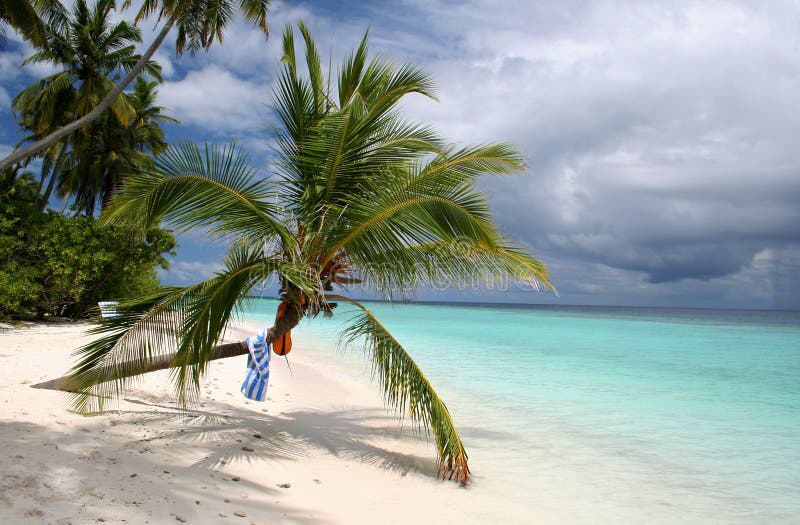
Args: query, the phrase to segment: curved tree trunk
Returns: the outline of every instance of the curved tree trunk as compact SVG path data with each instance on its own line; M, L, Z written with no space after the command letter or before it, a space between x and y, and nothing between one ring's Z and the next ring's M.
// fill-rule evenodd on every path
M131 70L99 104L90 112L81 118L66 125L32 144L14 152L0 162L0 171L32 156L63 138L97 119L139 74L166 37L175 22L175 17L170 17L154 41Z
M267 331L267 342L271 344L287 332L297 326L303 313L303 308L290 302L284 316L279 320ZM238 341L219 345L213 348L210 360L215 360L248 354L248 349L245 341ZM154 358L144 372L132 373L128 376L139 375L173 367L175 352ZM47 389L74 392L69 387L70 376L66 375L55 379L32 385L32 388ZM127 368L124 363L121 368Z

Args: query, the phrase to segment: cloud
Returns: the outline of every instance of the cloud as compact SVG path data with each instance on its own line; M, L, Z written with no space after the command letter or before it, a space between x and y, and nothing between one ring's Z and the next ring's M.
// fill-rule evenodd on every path
M216 65L211 65L203 69L189 72L182 80L165 82L160 88L159 103L169 108L175 117L183 123L192 125L208 136L218 136L231 133L254 133L263 126L266 118L266 111L263 106L267 96L263 87Z
M159 63L162 68L162 78L167 79L171 79L175 77L176 71L171 58L164 49L160 49L154 53L152 59Z
M434 123L445 136L459 142L512 141L528 156L528 173L517 177L482 180L503 228L551 264L556 281L566 283L561 296L569 301L619 301L622 295L636 301L679 302L681 293L696 304L731 301L766 303L759 290L775 289L770 282L786 282L786 267L800 269L793 252L800 244L800 156L794 143L800 131L800 94L796 31L789 21L800 15L797 7L785 3L754 7L749 3L672 1L656 4L616 1L543 4L475 1L457 4L422 0L408 3L400 17L389 3L371 4L365 12L310 3L276 11L272 19L273 37L265 47L260 34L239 21L224 44L202 58L203 70L186 75L185 90L169 99L185 105L195 123L245 133L244 143L259 141L264 133L255 131L266 113L253 110L252 94L259 83L262 102L268 101L278 55L275 34L283 21L303 17L311 26L324 56L332 42L334 65L371 25L371 48L396 59L426 64L439 86L439 104L421 97L409 97L404 108L413 119ZM208 102L191 94L190 86L209 86L214 80L229 97ZM755 257L773 253L773 272L758 271ZM622 287L632 287L636 294L619 294ZM745 276L750 288L738 289Z
M20 63L24 60L24 56L20 50L4 49L0 54L0 76L5 84L20 74Z
M169 270L158 270L159 278L166 282L174 284L191 284L205 280L211 277L217 272L221 271L224 267L220 261L202 262L204 261L189 261L178 260L171 262Z
M437 81L440 103L412 96L403 105L410 118L434 124L445 136L457 142L511 141L527 155L527 173L515 177L482 179L502 228L548 263L564 302L719 306L800 307L800 229L800 155L795 141L800 134L800 62L796 26L800 7L790 2L709 1L670 0L654 3L615 0L556 2L411 0L398 9L396 3L272 3L270 40L237 17L221 45L195 55L174 56L174 34L158 52L168 81L161 89L159 102L183 122L179 132L194 139L238 137L262 161L271 87L279 67L280 36L284 23L301 19L310 25L325 60L331 46L334 67L370 26L372 50L396 59L426 65ZM19 58L0 53L5 93L14 92ZM146 43L152 40L156 27L149 21L142 26Z
M740 274L757 254L769 249L793 265L787 251L800 244L800 156L794 142L800 131L800 94L796 31L787 21L800 13L788 4L753 7L746 3L700 3L678 1L655 4L603 2L538 5L472 2L456 7L436 28L452 37L447 58L428 61L440 86L440 104L417 99L407 107L418 119L435 122L446 135L461 141L512 140L528 155L528 176L484 181L504 228L550 258L551 266L568 259L588 268L593 262L629 272L651 285L653 295L683 279L706 281ZM424 2L418 8L430 14L450 8L439 2ZM582 278L591 284L594 278L588 270Z

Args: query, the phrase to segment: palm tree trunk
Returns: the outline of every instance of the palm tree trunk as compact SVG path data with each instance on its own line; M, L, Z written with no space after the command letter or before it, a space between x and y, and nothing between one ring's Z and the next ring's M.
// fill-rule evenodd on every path
M113 175L107 170L103 177L103 186L101 192L101 213L105 210L110 203L115 185L113 181Z
M271 344L290 330L297 326L303 313L303 308L293 303L289 303L289 307L287 308L283 317L276 321L275 325L268 330L266 341ZM215 360L249 354L245 340L215 346L212 350L210 360ZM157 357L151 361L146 370L139 372L130 373L127 377L148 373L174 367L175 352ZM57 390L69 392L74 392L69 385L70 376L66 375L55 379L32 385L33 388ZM136 366L126 366L130 363L119 364L119 369L135 370Z
M64 159L66 154L67 147L66 140L63 144L55 163L53 164L51 176L46 190L43 196L41 196L41 200L39 204L39 211L44 211L54 188Z
M42 168L41 168L39 184L38 183L36 193L37 197L40 195L44 186L44 182L50 172L51 165L50 161L52 160L50 154L45 154L42 159Z
M62 127L38 141L24 148L14 152L0 162L0 171L34 155L59 140L97 119L139 74L166 37L175 22L175 17L171 16L167 21L154 41L131 70L99 104L90 112L81 118Z

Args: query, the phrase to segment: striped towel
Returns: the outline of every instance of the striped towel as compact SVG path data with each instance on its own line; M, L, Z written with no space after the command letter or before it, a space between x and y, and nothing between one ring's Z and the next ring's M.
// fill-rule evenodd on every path
M241 389L243 395L249 399L256 401L265 401L269 379L270 347L266 341L266 327L262 332L254 336L248 338L246 342L248 347L249 353L247 364L247 374L242 384Z

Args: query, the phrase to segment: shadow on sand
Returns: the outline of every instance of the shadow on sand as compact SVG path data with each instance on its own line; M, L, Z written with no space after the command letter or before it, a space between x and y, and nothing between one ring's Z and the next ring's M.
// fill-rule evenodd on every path
M435 477L435 459L391 451L374 444L374 441L408 438L413 434L410 429L400 429L396 418L386 415L382 410L302 411L286 412L276 416L237 407L225 403L204 401L204 406L181 410L176 407L127 397L124 401L172 411L168 412L159 410L126 412L146 419L167 424L175 430L149 438L154 443L166 439L178 439L188 443L206 441L221 445L197 465L209 468L216 466L222 461L253 461L297 459L305 456L308 448L315 448L344 459L361 461L389 471L404 472L412 471ZM252 452L243 450L243 447L253 448Z

